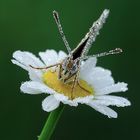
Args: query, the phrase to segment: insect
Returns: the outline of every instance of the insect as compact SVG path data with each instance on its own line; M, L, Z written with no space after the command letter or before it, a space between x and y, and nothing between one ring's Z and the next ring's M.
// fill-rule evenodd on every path
M79 77L81 62L92 57L99 57L108 55L113 54L117 54L123 51L119 48L98 54L92 55L87 55L92 45L96 38L99 33L99 31L102 27L106 20L109 14L109 10L107 9L105 9L97 21L94 22L88 32L85 36L77 46L76 48L72 50L66 38L61 25L58 12L54 11L53 12L53 16L57 25L59 32L66 48L68 53L68 55L62 62L52 65L42 68L36 68L32 66L30 67L37 69L46 69L57 66L59 70L58 75L58 79L63 81L63 82L67 84L71 82L73 83L72 86L72 94L74 89L74 87L78 84L83 90L87 90L81 86L79 81Z

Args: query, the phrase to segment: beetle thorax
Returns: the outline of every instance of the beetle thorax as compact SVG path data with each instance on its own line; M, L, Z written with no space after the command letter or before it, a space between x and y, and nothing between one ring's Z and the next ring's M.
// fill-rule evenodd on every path
M64 59L62 63L61 73L61 77L64 81L67 80L76 74L78 70L78 61L77 60L73 60L73 58L72 57L68 57Z

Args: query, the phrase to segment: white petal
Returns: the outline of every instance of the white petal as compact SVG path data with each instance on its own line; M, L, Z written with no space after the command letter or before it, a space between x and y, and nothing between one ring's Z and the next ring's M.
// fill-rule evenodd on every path
M29 76L32 81L35 81L42 82L42 73L43 75L42 71L31 68L29 68L28 72L29 70Z
M28 71L28 67L22 64L16 60L13 59L11 60L13 64L15 64L19 66L25 70L26 70Z
M81 97L74 99L75 102L83 104L87 104L92 101L90 100L93 100L94 96L90 95L92 96Z
M47 97L43 100L42 105L43 110L49 112L54 110L59 106L60 102L59 101L55 99L53 95L51 95Z
M88 104L90 106L96 110L97 111L103 114L108 116L110 118L117 118L117 113L113 110L110 108L106 106L100 105L93 102L92 102Z
M58 59L58 55L56 51L54 50L46 50L46 52L40 52L39 55L46 65L47 66L54 64L56 64Z
M117 82L119 83L115 84L105 87L101 89L99 89L96 91L96 95L103 95L112 93L117 92L124 92L128 90L127 85L126 83L122 82Z
M106 96L98 96L94 98L98 100L93 101L96 103L107 106L111 105L115 106L120 107L130 106L131 105L130 101L129 101L126 99L122 97L116 96L104 95Z
M50 94L54 93L51 89L46 86L45 84L33 81L27 81L29 82L24 82L21 86L20 88L23 93L34 94L46 93Z
M81 76L79 77L83 77L83 78L87 76L87 74L91 73L93 70L96 64L97 60L95 57L93 58L91 58L85 61L82 65L80 69L80 74Z
M113 84L114 84L114 80L111 75L111 71L104 69L100 67L96 67L89 72L90 73L85 73L85 76L83 73L82 78L82 79L86 81L94 88L95 92L99 90L100 89L105 88L103 87L109 86Z
M65 52L61 51L59 51L58 56L58 61L60 61L67 57L67 54Z
M78 103L74 100L69 100L67 96L63 96L65 95L59 93L55 93L54 96L56 99L56 100L60 101L64 104L67 104L71 106L78 106Z
M40 60L40 59L36 57L36 56L31 53L27 52L17 51L13 53L13 58L14 58L22 64L26 66L33 65L31 66L39 67L43 67L44 65Z
M64 94L56 93L58 94L54 94L54 98L55 96L56 100L61 101L67 101L68 99L68 97L63 95Z
M25 70L29 72L29 76L32 81L40 81L38 82L42 81L42 71L34 69L30 67L26 66L22 64L16 60L11 60L13 64L15 64L19 66Z
M102 77L111 76L111 71L107 69L105 69L101 67L95 67L93 71L91 73L92 76L95 77Z
M114 80L111 76L107 76L105 77L91 77L91 80L89 80L93 83L90 83L93 87L95 91L99 91L97 90L104 88L113 84L114 84Z

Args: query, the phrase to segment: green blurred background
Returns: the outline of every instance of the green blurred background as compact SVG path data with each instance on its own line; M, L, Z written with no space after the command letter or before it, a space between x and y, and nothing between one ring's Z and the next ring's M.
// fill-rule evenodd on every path
M104 67L112 70L115 81L126 81L129 85L129 90L125 93L116 93L119 95L127 97L132 103L131 107L122 108L112 107L117 111L119 115L118 119L109 119L85 105L81 105L76 108L67 107L64 112L61 118L54 134L51 140L92 140L126 140L138 139L140 131L140 125L139 121L140 117L140 95L138 87L139 85L139 53L140 49L139 47L140 15L139 17L140 9L140 0L69 0L71 1L63 0L4 0L0 0L0 93L0 139L5 140L36 140L44 124L48 114L41 109L41 103L45 96L46 95L35 95L33 96L25 94L21 94L19 88L22 81L28 80L28 73L11 63L12 53L17 50L24 50L33 52L37 55L39 51L43 51L47 49L66 50L60 37L51 12L55 9L59 12L65 33L72 47L74 48L85 34L87 32L93 21L97 19L101 13L105 8L109 8L111 12L108 20L90 51L91 54L100 52L119 47L125 51L121 55L104 57L99 59L98 64Z

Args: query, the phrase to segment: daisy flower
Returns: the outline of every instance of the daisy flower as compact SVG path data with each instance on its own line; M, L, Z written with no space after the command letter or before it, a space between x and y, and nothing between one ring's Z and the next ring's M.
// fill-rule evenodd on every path
M66 57L67 59L67 55L64 51L59 51L58 53L54 50L47 50L39 53L40 58L36 57L36 56L29 52L21 51L17 51L13 53L12 63L19 66L28 72L30 80L25 82L21 84L20 90L24 93L31 94L37 94L46 93L46 98L42 102L42 107L44 111L50 112L56 109L61 103L76 107L80 104L85 104L91 107L102 114L106 115L110 118L117 118L117 113L108 106L112 106L123 107L132 105L128 100L122 97L111 95L111 93L124 92L128 90L126 83L122 82L115 83L110 70L105 69L101 67L96 66L97 58L95 57L90 58L82 62L80 69L79 79L81 86L85 89L83 89L76 85L73 92L73 98L71 98L71 84L66 84L62 81L58 79L58 67L54 66L53 68L49 68L45 70L44 69L40 70L33 68L34 67L38 68L53 65L57 63L61 63Z

